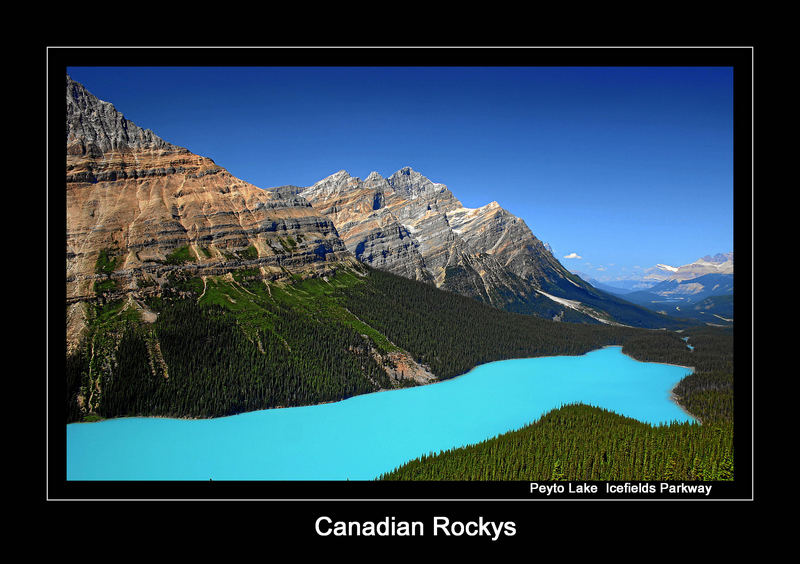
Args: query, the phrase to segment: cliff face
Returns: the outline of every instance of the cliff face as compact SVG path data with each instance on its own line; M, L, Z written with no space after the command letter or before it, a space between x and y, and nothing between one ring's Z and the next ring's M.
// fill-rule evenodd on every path
M66 273L68 303L94 297L98 281L111 280L117 292L135 291L144 280L148 285L161 280L179 263L199 274L223 274L234 266L260 269L266 277L280 277L286 270L322 272L332 263L350 257L330 218L324 216L295 194L266 191L236 178L211 160L171 144L127 120L111 104L99 100L67 76L66 157L67 228Z
M445 185L433 182L407 166L386 179L374 171L363 181L340 171L307 188L291 190L312 203L315 209L331 218L348 249L363 263L410 278L422 281L502 307L510 303L537 299L539 289L574 279L533 234L524 222L493 202L479 208L465 208Z

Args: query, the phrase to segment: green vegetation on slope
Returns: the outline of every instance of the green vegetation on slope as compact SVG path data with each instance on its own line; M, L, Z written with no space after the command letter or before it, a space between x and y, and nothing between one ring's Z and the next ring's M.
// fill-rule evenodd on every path
M106 301L102 299L98 302L84 304L91 329L81 346L72 354L67 356L66 365L67 421L79 421L96 414L96 410L103 400L102 382L105 374L114 367L117 352L123 336L127 330L137 326L141 323L141 313L124 300Z
M377 389L376 381L385 376L368 352L360 335L343 329L313 322L289 310L275 311L273 319L276 331L257 331L255 343L241 330L236 318L219 305L201 306L190 300L177 300L164 307L152 329L138 327L125 333L116 356L117 366L103 381L104 399L97 412L104 417L141 414L180 417L213 417L272 407L301 405L338 400ZM148 359L163 360L164 366L150 366ZM158 343L158 352L151 350Z
M112 279L108 279L100 281L95 281L93 285L93 289L96 294L102 294L115 291L117 287L117 282Z
M180 265L189 262L193 262L197 259L188 245L184 245L175 249L166 257L165 264L174 265Z
M239 257L244 260L254 260L258 258L258 252L255 246L251 245L243 250L238 252Z
M111 249L102 249L96 262L95 271L98 274L110 275L115 270L118 258L110 255L112 251Z
M305 405L340 400L351 396L407 384L390 380L381 363L390 361L377 355L399 349L340 305L340 289L362 281L358 275L343 271L329 278L298 281L293 284L265 284L256 270L240 270L227 277L202 279L180 271L171 272L162 295L147 300L147 307L159 313L156 323L145 324L133 303L114 302L100 306L91 306L90 331L79 350L67 359L68 421L77 421L93 414L109 417L132 415L155 415L179 417L213 417L272 407Z
M159 415L178 417L211 417L270 407L313 404L403 384L389 381L377 355L404 349L441 379L465 373L478 364L509 358L582 354L605 345L623 345L623 352L639 360L695 366L695 374L683 380L674 392L680 403L704 423L654 427L626 422L620 415L571 409L550 420L548 434L538 434L539 421L518 433L533 433L529 439L512 441L501 449L488 440L480 451L455 451L427 457L387 475L387 479L521 479L604 479L608 476L657 479L723 479L731 474L733 393L732 332L713 328L692 328L680 333L615 326L564 323L503 311L462 296L376 270L365 269L366 273L343 269L328 278L293 279L291 283L265 283L257 269L240 269L224 277L197 278L182 270L173 271L161 295L147 300L148 307L160 314L154 324L143 323L134 304L120 301L90 307L91 332L78 351L67 359L67 405L69 422L98 416ZM601 439L594 442L574 433L589 423ZM458 466L484 468L473 473L457 473ZM683 338L688 337L695 350L690 352ZM447 461L466 456L461 462Z

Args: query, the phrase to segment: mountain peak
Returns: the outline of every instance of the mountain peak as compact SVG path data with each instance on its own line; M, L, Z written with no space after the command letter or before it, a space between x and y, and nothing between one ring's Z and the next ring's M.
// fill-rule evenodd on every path
M311 188L320 187L325 186L323 187L337 186L347 182L353 178L346 170L342 169L337 172L330 175L318 181L311 186Z
M734 260L733 259L733 252L729 252L727 253L718 253L714 255L708 255L704 256L701 260L711 263L722 263Z
M409 166L405 166L386 179L393 189L403 192L413 199L424 193L433 193L443 191L447 188L445 185L433 182Z
M166 142L149 129L143 129L125 118L111 103L100 100L83 86L66 75L66 101L67 105L66 136L67 151L71 154L99 156L110 151L124 152L133 149L160 149L185 151L187 150Z
M394 177L407 177L411 178L428 180L425 176L420 173L409 166L404 166L392 175Z
M367 182L380 181L385 180L382 175L380 175L377 171L373 171L366 177L365 182Z
M351 177L347 171L342 169L320 181L321 182L328 180L335 180L351 178Z
M359 178L353 177L345 170L343 169L315 183L311 186L304 189L300 195L308 199L317 197L321 194L330 194L348 191L358 187L361 182Z

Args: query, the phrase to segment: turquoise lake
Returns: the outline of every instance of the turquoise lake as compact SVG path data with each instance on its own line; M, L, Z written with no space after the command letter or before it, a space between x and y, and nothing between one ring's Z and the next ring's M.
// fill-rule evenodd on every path
M581 356L505 360L482 365L459 377L426 386L373 393L330 404L259 411L215 419L191 420L156 418L124 418L67 425L67 480L371 480L417 456L481 441L523 426L563 404L582 402L654 424L694 420L671 400L671 389L692 370L686 367L638 362L622 354L621 347L606 347Z

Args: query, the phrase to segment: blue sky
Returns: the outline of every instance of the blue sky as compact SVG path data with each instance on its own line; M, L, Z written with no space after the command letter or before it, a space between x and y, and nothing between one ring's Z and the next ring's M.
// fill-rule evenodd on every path
M733 144L732 69L724 67L567 67L297 67L118 67L69 67L67 72L97 97L111 103L129 119L170 142L210 158L236 176L263 188L286 184L307 186L341 169L364 179L372 170L386 176L407 165L436 182L446 184L466 207L478 207L494 201L524 220L538 238L550 244L563 265L603 281L630 276L658 263L680 266L710 253L733 251Z

